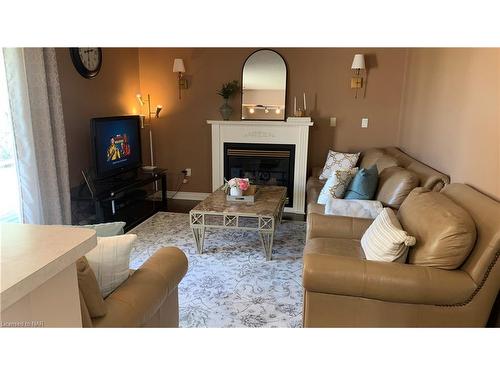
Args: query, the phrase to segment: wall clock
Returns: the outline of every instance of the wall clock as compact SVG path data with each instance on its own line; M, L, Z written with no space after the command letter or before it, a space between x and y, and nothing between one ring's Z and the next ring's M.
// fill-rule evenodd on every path
M75 67L79 74L85 78L90 79L95 77L99 73L102 63L102 52L101 48L90 48L70 48L70 53L72 61Z

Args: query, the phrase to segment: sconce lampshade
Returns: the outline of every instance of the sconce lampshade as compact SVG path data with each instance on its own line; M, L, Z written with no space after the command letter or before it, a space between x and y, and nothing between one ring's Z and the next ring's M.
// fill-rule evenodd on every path
M185 68L184 64L183 59L177 58L175 60L174 58L173 71L175 73L183 73L185 72Z
M365 69L365 62L364 55L362 54L355 54L352 64L351 69L355 70L356 69Z
M136 97L141 106L145 106L143 105L145 104L141 94L137 94Z
M161 117L159 116L161 111L163 107L161 105L157 105L156 108L155 117L157 118Z

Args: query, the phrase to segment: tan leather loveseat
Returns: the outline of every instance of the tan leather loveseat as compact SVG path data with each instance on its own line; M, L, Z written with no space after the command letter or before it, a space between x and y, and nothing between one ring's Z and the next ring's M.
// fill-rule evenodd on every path
M360 239L372 220L339 216L335 217L312 213L308 216L307 238L304 254L303 284L304 288L304 311L303 322L305 327L479 327L485 325L500 287L500 203L464 184L449 184L439 192L430 192L420 188L415 189L405 201L397 213L403 228L418 239L416 245L409 249L407 264L370 261L366 260L360 244Z
M364 151L361 155L358 164L360 168L368 168L376 163L379 174L379 182L375 197L374 199L379 201L385 206L398 209L401 204L413 188L420 186L425 187L434 191L438 191L451 181L448 176L431 168L411 157L395 147L387 147L385 148L374 148ZM324 205L316 204L317 200L325 181L318 179L323 167L317 167L313 169L313 174L307 181L306 189L308 208L308 212L324 213Z
M79 283L83 327L178 327L179 321L178 292L178 285L187 272L188 264L186 256L180 249L173 247L159 249L120 286L102 301L95 277L89 268L88 263L78 262L77 267Z

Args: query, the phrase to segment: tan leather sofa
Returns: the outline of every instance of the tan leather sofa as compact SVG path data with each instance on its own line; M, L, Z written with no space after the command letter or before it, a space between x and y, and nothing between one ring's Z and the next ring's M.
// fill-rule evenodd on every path
M440 190L451 181L448 176L431 168L411 157L395 147L387 147L385 148L374 148L364 151L361 155L358 164L360 168L368 168L376 163L379 174L379 182L375 197L374 199L379 201L385 206L398 209L401 204L413 188L420 186L436 191ZM308 208L308 212L313 212L320 213L324 212L324 205L317 205L317 200L325 181L318 179L323 167L314 167L312 176L307 181L306 189Z
M179 321L178 294L178 285L187 272L188 264L186 256L180 249L173 247L159 249L121 285L103 301L98 301L100 294L99 290L89 291L89 281L82 281L81 270L78 270L83 327L178 327ZM96 304L99 317L92 317L92 311L96 311Z
M407 263L378 262L366 260L360 244L360 238L373 220L309 213L307 225L307 238L304 254L303 284L304 288L304 327L480 327L485 325L500 287L500 203L464 184L451 184L444 187L440 192L432 193L436 199L430 204L415 205L412 194L397 213L404 229L417 237L417 245L409 250ZM434 252L433 262L440 262L451 255L451 251L464 251L461 258L455 259L457 267L427 266L421 256L427 251ZM453 223L462 219L471 221L469 226L455 228ZM473 236L468 251L462 235ZM439 211L447 214L438 215Z

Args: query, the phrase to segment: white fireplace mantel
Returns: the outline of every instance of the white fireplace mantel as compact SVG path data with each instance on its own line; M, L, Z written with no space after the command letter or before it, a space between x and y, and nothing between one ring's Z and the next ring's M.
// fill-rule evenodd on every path
M212 128L212 190L214 191L224 184L224 143L251 143L274 144L291 144L295 145L295 149L293 207L286 207L284 211L299 214L305 214L305 196L308 144L309 127L313 126L313 122L261 121L255 121L249 120L239 121L207 120L207 122Z

